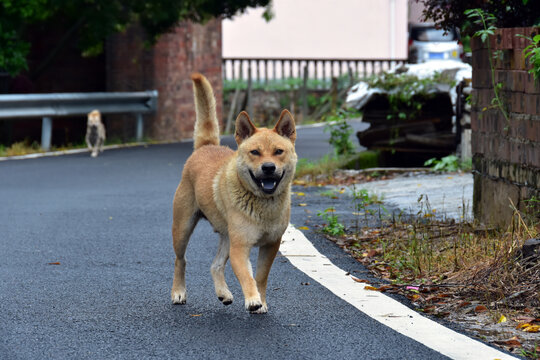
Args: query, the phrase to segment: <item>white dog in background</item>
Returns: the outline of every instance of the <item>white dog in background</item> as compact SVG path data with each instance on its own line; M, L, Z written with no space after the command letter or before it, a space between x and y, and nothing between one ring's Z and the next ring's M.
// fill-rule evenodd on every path
M91 152L91 157L97 157L98 153L103 151L103 146L106 136L105 128L101 118L101 114L98 110L94 110L88 114L86 137L85 136L86 143L88 147Z

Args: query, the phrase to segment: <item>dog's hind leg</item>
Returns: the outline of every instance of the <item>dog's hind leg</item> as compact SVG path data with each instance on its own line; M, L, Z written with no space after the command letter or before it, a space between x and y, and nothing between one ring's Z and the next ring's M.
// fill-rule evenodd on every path
M219 245L217 253L212 263L211 268L211 272L215 287L216 294L221 302L225 305L230 305L233 301L233 296L228 287L225 280L225 268L227 261L229 258L229 239L227 235L220 235Z
M258 290L261 297L262 302L262 306L258 309L251 313L262 314L267 313L268 309L266 299L266 295L267 281L270 270L279 248L281 242L280 240L275 243L266 245L259 248L258 260L257 263L256 276L255 278Z
M185 270L186 265L185 252L191 235L195 226L200 218L200 215L194 203L193 193L190 191L183 191L181 196L175 196L173 207L173 223L172 230L174 251L176 255L173 282L171 293L172 304L186 304Z

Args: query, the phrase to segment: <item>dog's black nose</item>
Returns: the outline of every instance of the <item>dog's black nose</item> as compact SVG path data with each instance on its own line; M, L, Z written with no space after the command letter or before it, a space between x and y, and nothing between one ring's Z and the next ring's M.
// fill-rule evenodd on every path
M276 168L275 164L268 162L263 164L262 164L261 168L264 174L269 175L274 173L276 169Z

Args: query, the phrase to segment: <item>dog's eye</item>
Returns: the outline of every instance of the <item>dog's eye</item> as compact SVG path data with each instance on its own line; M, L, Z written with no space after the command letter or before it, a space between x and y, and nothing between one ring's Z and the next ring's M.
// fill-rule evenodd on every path
M257 150L254 150L250 151L251 154L257 156L261 155L259 154L261 153Z
M284 151L281 149L276 149L274 153L274 155L281 155Z

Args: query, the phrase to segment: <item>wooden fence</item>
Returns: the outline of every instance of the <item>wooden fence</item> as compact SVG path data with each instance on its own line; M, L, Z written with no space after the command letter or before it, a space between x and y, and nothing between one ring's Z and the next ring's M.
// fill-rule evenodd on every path
M261 84L267 84L272 81L281 81L289 79L302 79L307 77L308 80L314 80L318 87L329 88L333 77L347 77L356 79L363 78L383 72L399 66L406 63L406 59L335 59L313 58L222 58L223 78L226 81L246 80L250 79L254 82Z

